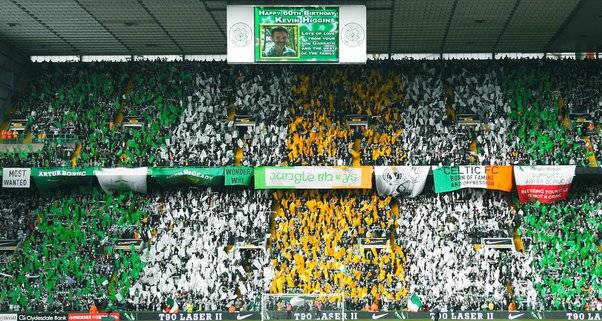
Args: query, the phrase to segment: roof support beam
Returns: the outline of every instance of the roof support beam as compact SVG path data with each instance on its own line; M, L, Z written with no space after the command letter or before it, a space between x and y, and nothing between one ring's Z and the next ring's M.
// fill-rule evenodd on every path
M209 8L205 0L199 0L203 5L205 9L209 14L215 25L222 35L224 39L227 39L226 34L226 33L222 28L216 18L213 13L214 9Z
M445 31L440 47L440 53L444 52L445 45L449 32L453 18L454 17L458 2L458 0L454 0L450 14L449 18L448 19Z
M172 36L161 23L143 2L142 0L137 0L137 1L142 8L146 11L160 28L176 46L180 51L181 54L185 54L183 49Z
M130 54L132 54L132 52L131 48L127 45L118 37L110 30L95 16L84 6L83 6L79 0L74 0L75 3L83 10L93 19L108 33L118 42L125 48L127 49Z
M388 57L389 61L391 59L392 51L392 42L393 28L394 18L395 4L395 0L391 0L390 11L390 22L389 26L390 32L389 30L388 45Z
M56 31L49 26L32 13L19 3L15 0L10 0L10 1L37 22L48 30L65 43L71 47L75 54L79 55L80 54L80 50L76 48L73 44L68 41L63 37Z
M510 14L506 20L503 27L498 36L495 43L491 49L493 53L497 53L497 48L500 42L502 37L505 33L512 19L518 8L521 1L522 0L516 0L516 1L512 10Z
M575 15L579 10L582 6L584 2L583 0L579 0L579 1L554 34L543 49L544 52L548 52L553 51L551 47L554 42L566 28L568 24L572 21Z

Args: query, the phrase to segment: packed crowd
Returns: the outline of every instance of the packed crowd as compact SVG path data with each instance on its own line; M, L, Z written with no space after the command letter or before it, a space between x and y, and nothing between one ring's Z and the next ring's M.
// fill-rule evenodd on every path
M366 305L376 304L380 307L397 307L407 294L404 278L404 264L406 259L403 250L397 246L379 250L368 248L358 251L358 245L362 238L383 238L388 242L394 221L391 206L392 198L381 199L370 191L366 192L304 191L306 192L274 192L274 198L276 205L273 219L275 224L271 246L271 256L275 274L269 289L271 293L344 293L347 300L347 308L354 310L362 309Z
M3 268L0 280L0 302L9 304L11 310L46 311L80 311L86 309L91 302L97 302L105 306L124 303L131 282L138 279L143 268L143 264L136 251L116 249L119 238L141 238L148 222L146 217L145 200L130 194L109 195L95 189L81 194L50 199L31 214L34 218L26 237L19 246L18 254Z
M533 238L533 242L530 253L533 258L532 269L534 273L532 281L540 299L539 308L547 307L558 310L582 310L586 308L593 308L596 304L595 300L602 297L602 254L599 248L602 229L602 189L596 187L573 190L569 201L560 203L550 204L531 203L522 207L524 218L521 229L526 236Z
M399 309L411 294L418 294L426 305L444 310L504 308L511 303L522 309L582 309L601 296L602 257L599 250L602 195L598 189L576 190L569 202L550 205L534 204L517 207L501 193L468 190L436 195L428 193L413 199L378 198L373 191L281 191L270 193L248 190L195 189L136 196L129 194L105 195L97 191L33 201L31 197L0 197L0 239L20 240L17 254L0 267L0 304L10 304L6 309L55 310L83 310L91 301L137 309L161 310L169 303L196 310L259 310L260 293L345 293L348 309ZM0 166L162 166L283 165L568 164L591 166L588 138L594 159L602 160L602 105L600 64L578 61L521 60L517 61L371 62L364 66L235 67L220 63L40 64L40 75L20 98L18 116L26 119L26 131L43 144L42 151L0 152ZM514 237L516 229L530 241L524 252L473 247L484 237ZM142 252L114 250L115 241L123 237L148 240ZM594 122L586 131L570 119L573 112ZM366 239L375 238L388 244L382 249L359 246ZM248 116L255 126L238 126L237 121ZM268 251L244 247L250 243ZM348 124L355 118L367 124Z
M157 221L150 234L150 247L145 250L142 259L146 267L140 277L129 289L128 303L136 309L149 310L161 310L165 308L166 300L168 296L182 308L191 306L196 311L208 311L226 310L233 306L240 310L259 310L261 294L265 292L273 274L265 249L265 240L268 232L271 214L271 195L264 191L243 190L226 192L208 189L161 193L153 198L153 209L149 212ZM257 250L243 248L250 243L264 249Z
M501 193L475 190L463 190L455 192L437 195L426 194L414 199L400 199L400 215L397 226L397 236L408 258L406 273L406 281L409 285L409 293L416 293L423 298L423 304L443 310L477 310L492 303L496 309L504 309L510 301L510 294L507 290L507 284L526 282L528 276L513 272L528 265L520 255L513 251L503 251L487 248L475 248L474 244L481 244L482 237L512 237L514 216L513 212Z
M41 152L2 153L0 160L6 164L46 166L69 166L72 158L80 165L106 166L179 165L220 165L238 163L253 165L297 164L302 165L381 165L473 163L520 164L565 164L587 165L584 135L599 136L602 70L599 64L583 61L498 60L494 61L380 61L361 66L296 67L230 66L223 63L161 62L70 64L41 64L39 75L17 101L19 110L14 117L26 118L26 132L44 144ZM593 130L586 134L568 119L573 114L593 120ZM237 116L250 116L256 126L237 126ZM357 126L347 123L354 115L366 120L367 126ZM599 156L600 138L591 139L595 155Z

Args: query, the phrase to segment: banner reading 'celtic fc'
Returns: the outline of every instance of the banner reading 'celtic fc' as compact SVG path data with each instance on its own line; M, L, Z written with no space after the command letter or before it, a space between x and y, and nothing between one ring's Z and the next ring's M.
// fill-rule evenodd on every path
M430 168L430 166L375 166L374 169L376 187L378 194L382 197L389 195L395 197L399 195L411 197L415 197L421 193L424 187Z
M483 188L493 190L497 190L509 192L512 190L512 166L493 166L468 165L464 166L444 166L433 169L433 173L435 186L435 192L438 193L453 191L464 188Z
M295 166L291 167L255 167L255 188L258 189L368 189L372 188L372 167L365 166L359 167L332 167L310 166Z

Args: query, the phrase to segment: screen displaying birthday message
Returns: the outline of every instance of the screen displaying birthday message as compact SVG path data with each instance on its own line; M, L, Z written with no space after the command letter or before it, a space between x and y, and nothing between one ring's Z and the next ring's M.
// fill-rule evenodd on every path
M255 49L255 62L269 62L273 63L284 62L330 62L337 63L339 59L339 7L254 7Z

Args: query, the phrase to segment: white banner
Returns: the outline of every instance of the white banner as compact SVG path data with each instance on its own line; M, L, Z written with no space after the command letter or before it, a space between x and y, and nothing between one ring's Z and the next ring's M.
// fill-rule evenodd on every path
M141 167L139 168L104 168L99 170L95 170L94 173L96 176L101 187L105 192L110 193L114 191L126 191L131 190L136 192L145 193L147 192L147 185L148 167Z
M382 197L389 195L394 197L401 196L415 197L422 192L429 172L430 166L375 166L374 169L377 193Z
M17 321L17 315L16 313L14 314L0 314L0 321Z
M315 166L295 166L291 167L255 167L255 188L258 189L368 189L372 188L372 167L367 166L357 167L337 167Z
M3 188L29 188L30 186L31 172L31 168L3 168L2 185Z
M576 166L572 165L564 166L515 166L514 169L516 185L520 202L523 203L532 200L537 200L543 203L549 203L567 199L570 188L575 172Z

